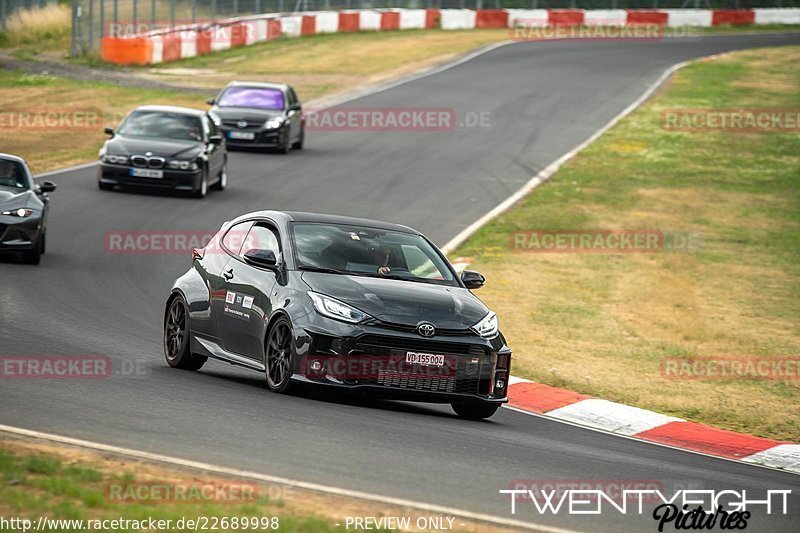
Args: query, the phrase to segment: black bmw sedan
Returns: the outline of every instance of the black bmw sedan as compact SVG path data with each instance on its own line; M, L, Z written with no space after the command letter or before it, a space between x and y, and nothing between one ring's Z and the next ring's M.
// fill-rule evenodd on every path
M0 251L22 251L23 262L31 264L39 264L46 247L45 243L49 205L48 193L56 190L56 185L50 181L44 181L40 184L36 183L24 160L16 156L0 153Z
M498 317L470 292L485 283L480 273L466 271L459 276L442 253L419 232L401 225L348 217L290 212L264 211L244 215L226 224L204 249L194 250L192 267L176 281L166 302L164 321L164 351L169 366L197 371L209 357L265 373L269 389L283 393L300 383L372 392L383 397L450 404L458 415L468 418L489 418L507 399L511 352L498 328Z
M111 136L99 151L100 165L98 172L98 184L100 189L109 190L117 186L182 191L198 198L204 198L209 188L223 191L227 184L227 154L224 138L214 122L205 111L183 107L150 105L136 108L125 117L116 131L108 127L105 132Z
M227 85L216 98L208 101L213 106L208 113L215 118L222 129L229 147L264 149L273 149L285 154L292 149L303 149L305 135L301 104L293 88L285 84L234 81Z

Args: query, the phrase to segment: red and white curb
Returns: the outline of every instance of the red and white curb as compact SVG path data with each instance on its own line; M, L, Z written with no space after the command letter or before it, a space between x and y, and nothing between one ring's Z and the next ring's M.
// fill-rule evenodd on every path
M547 417L607 432L715 456L766 466L800 474L800 445L728 431L643 409L592 397L512 376L509 381L509 406L522 411L543 415Z
M725 25L800 24L800 8L712 9L610 9L601 10L565 9L414 9L391 8L354 10L287 13L267 13L174 26L129 34L115 31L102 38L101 53L103 61L124 65L148 65L164 63L280 38L306 35L370 31L427 30L438 28L445 30L462 30L508 28L510 35L524 27L607 26L707 27Z

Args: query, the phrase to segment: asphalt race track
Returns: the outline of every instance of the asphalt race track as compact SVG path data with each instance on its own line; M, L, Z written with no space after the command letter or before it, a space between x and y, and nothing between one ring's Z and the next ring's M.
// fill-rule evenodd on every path
M539 515L523 504L512 518L508 500L497 492L516 480L652 480L667 488L744 489L759 495L768 489L793 489L789 515L754 513L747 531L797 531L800 515L800 476L726 461L611 436L504 409L486 423L457 420L449 407L310 395L288 397L269 393L261 375L211 361L197 374L167 368L161 344L163 304L173 280L191 265L188 254L115 254L106 252L103 238L107 231L146 230L161 232L216 229L223 221L248 211L272 208L329 212L377 218L414 225L442 245L529 180L537 172L595 132L645 91L670 66L686 59L740 48L800 44L800 34L719 37L661 42L621 42L558 41L507 45L443 71L346 104L353 107L454 108L461 126L446 132L310 132L305 151L282 155L232 152L227 190L202 200L98 190L93 166L48 177L60 186L53 196L47 253L38 268L21 264L11 255L0 262L0 339L2 355L108 354L120 374L104 380L0 380L0 424L9 425L297 479L572 529L591 531L656 531L654 519L605 511L601 516ZM466 127L467 113L488 113L489 127Z

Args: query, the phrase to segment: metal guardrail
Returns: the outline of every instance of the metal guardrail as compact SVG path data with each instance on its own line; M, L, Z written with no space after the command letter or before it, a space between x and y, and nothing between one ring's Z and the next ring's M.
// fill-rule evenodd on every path
M759 7L794 7L800 4L800 0L72 0L72 30L73 54L94 53L99 50L101 40L104 36L119 35L129 35L137 30L144 31L192 23L253 14L331 10L385 8L458 8L481 9L521 8L526 9L546 8L611 9L700 8L739 9ZM35 3L43 0L0 0L0 2L26 2Z

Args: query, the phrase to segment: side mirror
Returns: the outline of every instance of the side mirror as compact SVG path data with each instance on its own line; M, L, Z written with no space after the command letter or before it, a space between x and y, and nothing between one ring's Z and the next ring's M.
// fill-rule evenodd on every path
M224 138L220 135L211 135L209 138L209 142L212 144L217 145L221 144Z
M244 260L249 264L255 266L272 270L277 270L277 259L274 252L272 250L262 249L251 249L244 254Z
M57 186L54 182L50 181L44 181L39 184L39 190L41 193L45 193L52 192L56 190Z
M115 134L114 129L109 127L105 127L103 131L105 131L103 132L111 137L113 137Z
M461 275L461 279L465 286L469 289L476 289L481 288L485 284L485 280L484 276L479 273L475 271L464 270Z
M215 98L211 98L205 101L209 105L214 105L216 102Z
M303 108L302 107L300 103L295 103L291 105L290 105L288 109L290 110L299 111Z

